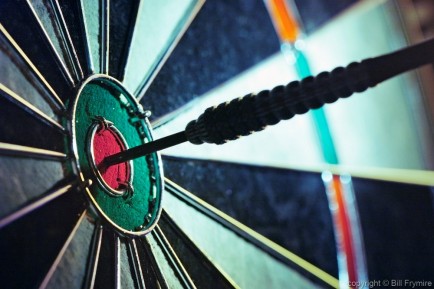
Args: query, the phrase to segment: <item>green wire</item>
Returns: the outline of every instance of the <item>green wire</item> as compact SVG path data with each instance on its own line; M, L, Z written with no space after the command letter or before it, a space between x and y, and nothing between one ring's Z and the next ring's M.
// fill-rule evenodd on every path
M335 147L326 116L323 108L321 108L312 110L312 113L314 122L321 147L323 156L326 162L332 164L338 164L338 159ZM312 75L308 61L304 53L300 50L294 47L293 51L295 59L295 67L298 74L300 78L304 78Z

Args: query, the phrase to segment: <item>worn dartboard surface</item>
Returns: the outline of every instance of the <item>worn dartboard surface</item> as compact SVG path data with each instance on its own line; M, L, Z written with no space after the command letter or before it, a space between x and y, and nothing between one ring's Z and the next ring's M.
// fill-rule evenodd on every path
M294 288L329 287L337 281L333 235L325 194L310 195L302 190L293 197L311 211L292 212L307 221L320 238L301 237L297 243L287 242L269 223L279 222L272 207L290 201L265 199L265 195L292 184L301 184L309 176L277 169L159 156L157 153L106 169L99 165L105 156L152 140L153 130L177 117L187 103L277 51L279 45L262 1L155 0L151 1L101 0L4 0L0 4L0 288L287 288L288 283ZM239 195L221 207L230 217L219 210L219 199L212 206L194 194L210 193L216 190L228 192L229 188L239 190ZM243 196L252 204L240 213L232 212L237 205L244 203ZM304 256L299 257L283 248L292 247ZM261 185L264 191L262 197L254 194ZM302 224L290 227L296 235ZM249 184L239 182L238 178L251 180ZM239 216L243 224L255 220L246 226L237 221ZM259 234L247 226L260 230Z

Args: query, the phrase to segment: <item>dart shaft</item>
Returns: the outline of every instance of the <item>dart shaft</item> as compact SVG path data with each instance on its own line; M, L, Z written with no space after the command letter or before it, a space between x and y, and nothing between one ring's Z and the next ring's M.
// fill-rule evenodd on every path
M107 157L104 160L104 165L109 166L124 162L164 149L187 141L187 139L184 131L167 136L163 138L129 149Z

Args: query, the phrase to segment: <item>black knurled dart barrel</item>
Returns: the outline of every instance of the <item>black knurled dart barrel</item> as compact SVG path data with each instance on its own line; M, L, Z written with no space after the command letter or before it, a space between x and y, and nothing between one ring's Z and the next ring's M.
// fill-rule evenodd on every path
M385 80L404 72L434 61L434 39L419 44L390 54L353 63L344 68L339 66L330 72L323 72L315 77L310 76L300 81L294 81L285 86L278 86L271 90L265 90L255 94L249 94L243 97L209 108L196 120L191 121L186 127L185 132L188 141L194 144L210 143L219 144L262 130L267 126L276 124L281 120L291 119L294 115L305 113L311 109L319 108L325 104L334 102L340 98L348 97L356 92L361 92Z
M207 109L199 118L188 123L184 131L119 153L108 157L103 161L107 165L111 165L129 160L187 141L196 144L209 143L222 144L257 131L263 130L266 126L276 124L282 120L287 120L298 114L303 114L312 109L316 109L327 103L332 103L341 98L346 98L356 92L361 92L403 72L434 62L434 38L422 43L389 54L352 63L345 67L338 67L329 72L323 72L315 77L310 76L298 81L291 82L285 86L278 86L271 90L265 90L255 94L249 94L243 97Z

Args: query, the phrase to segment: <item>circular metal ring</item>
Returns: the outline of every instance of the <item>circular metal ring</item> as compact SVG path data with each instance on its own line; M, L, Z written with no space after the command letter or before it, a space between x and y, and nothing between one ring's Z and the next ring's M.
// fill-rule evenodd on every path
M115 189L110 186L104 179L99 170L95 160L94 151L94 143L93 143L95 135L98 130L105 125L107 125L113 133L123 145L127 149L129 148L127 143L125 139L117 128L111 122L100 119L96 119L93 125L90 127L87 139L87 153L88 159L90 166L98 181L104 190L109 194L113 196L124 196L128 191L128 186L122 189ZM129 178L131 181L134 177L133 161L127 161L130 174ZM102 124L103 120L106 124Z

